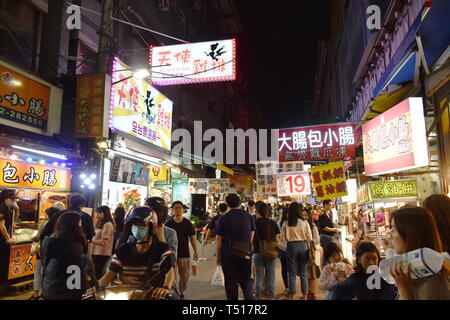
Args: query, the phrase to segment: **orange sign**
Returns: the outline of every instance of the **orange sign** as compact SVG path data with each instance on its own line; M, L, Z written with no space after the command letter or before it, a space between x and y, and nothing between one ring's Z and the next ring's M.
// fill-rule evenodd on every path
M105 106L106 74L96 74L94 75L84 75L78 76L77 83L77 90L76 111L75 126L76 130L75 134L77 138L103 138L107 137L107 131L108 127L105 123Z
M51 190L66 191L70 191L71 174L70 170L66 169L56 168L35 164L9 160L0 158L0 186L5 187L15 187L34 188Z
M30 254L31 248L31 244L26 244L24 245L20 245L12 246L10 250L9 268L8 275L8 280L10 280L34 274L36 263L36 255L31 256Z
M2 118L29 126L45 130L47 129L47 125L49 113L50 91L50 87L44 85L4 66L0 64L0 118Z

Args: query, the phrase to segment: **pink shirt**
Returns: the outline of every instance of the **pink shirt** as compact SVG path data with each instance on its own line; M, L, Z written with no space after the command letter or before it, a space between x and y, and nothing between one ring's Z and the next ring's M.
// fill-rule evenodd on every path
M328 290L335 285L341 282L346 280L353 272L353 267L350 265L343 262L338 263L330 263L324 267L319 279L320 285L323 289ZM337 279L337 270L344 270L346 275L346 279Z
M114 227L112 223L108 222L104 224L102 229L96 229L95 231L96 233L93 239L94 240L106 240L106 244L105 246L95 245L94 243L92 250L92 255L111 256L112 254L113 243L114 235Z

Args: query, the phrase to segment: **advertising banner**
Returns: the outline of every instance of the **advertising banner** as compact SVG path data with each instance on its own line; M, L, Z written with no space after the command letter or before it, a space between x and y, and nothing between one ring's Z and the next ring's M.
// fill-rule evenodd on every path
M208 194L224 194L229 193L230 183L229 179L227 178L223 178L225 179L209 179L208 184Z
M341 161L322 166L315 167L310 170L312 179L313 180L316 198L318 200L324 200L333 199L344 196L348 194L347 190L344 163Z
M422 98L409 98L396 106L390 109L362 126L364 155L364 163L365 175L369 176L373 175L377 175L408 170L429 165L428 143L426 132Z
M227 40L184 44L149 48L149 63L154 69L151 80L154 85L169 85L208 82L230 81L236 79L236 48L235 39Z
M111 111L110 127L119 131L127 133L142 140L167 150L171 150L172 113L173 109L173 102L153 87L147 81L138 79L133 76L134 71L129 69L125 64L116 58L114 61L113 72L113 83L119 82L112 86Z
M106 100L110 93L110 89L107 83L111 78L104 74L96 74L94 75L81 75L77 77L77 92L76 105L75 128L75 136L78 138L108 138L108 123L109 115L105 108L109 107L109 99L107 102Z
M71 173L69 169L56 168L47 166L4 159L0 158L0 187L18 187L65 191L70 191Z
M190 178L189 181L189 193L192 194L208 194L209 179L205 178Z
M165 166L157 166L151 165L149 166L149 170L150 176L149 174L150 179L154 180L163 181L167 180L167 167Z
M260 161L255 163L256 170L256 174L257 188L256 193L262 195L268 195L277 196L277 182L275 176L277 172L277 161Z
M398 181L368 182L370 190L371 199L385 199L400 198L419 197L417 185L417 180L400 180Z
M285 197L290 196L295 197L306 196L311 194L311 188L309 172L305 172L300 174L280 175L277 176L277 191L279 197Z
M300 161L328 160L337 159L346 159L355 157L355 151L358 141L357 142L356 128L354 123L344 123L338 124L309 127L303 127L291 129L279 129L279 162Z
M238 175L236 174L229 177L230 185L230 192L240 194L248 195L252 195L253 193L254 181L254 177L249 175Z
M30 255L31 247L31 243L21 245L15 245L11 247L10 252L9 265L8 276L8 280L10 280L34 274L35 270L36 262L36 255Z
M148 185L150 170L147 165L142 163L120 157L115 157L113 161L111 166L110 177L110 181L129 184L141 185L147 187Z
M47 130L47 125L49 117L50 94L51 88L38 82L23 74L15 71L1 64L0 65L0 117L15 122L43 130Z

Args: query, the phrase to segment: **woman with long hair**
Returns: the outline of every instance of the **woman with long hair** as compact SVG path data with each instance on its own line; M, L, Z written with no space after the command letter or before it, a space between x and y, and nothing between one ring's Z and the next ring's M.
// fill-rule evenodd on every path
M287 242L283 240L281 240L278 245L279 251L279 257L281 265L281 272L283 281L285 288L284 294L287 295L289 294L288 273L287 270L287 258L286 254L287 246ZM283 225L287 220L288 212L283 206L282 208L282 212L280 217L279 226L280 230L281 230Z
M47 300L80 300L86 291L88 286L84 269L83 254L87 248L87 241L81 226L81 215L77 212L67 211L58 218L54 234L44 239L42 246L43 286L42 287L42 297ZM68 278L72 276L75 271L81 273L81 287L71 288L66 284L72 282Z
M278 225L270 217L270 213L269 206L263 202L258 202L256 206L256 221L255 223L256 229L254 241L254 253L253 257L255 266L256 280L256 299L260 301L263 290L264 284L266 284L268 293L269 300L274 300L275 296L275 279L276 259L278 255L278 245L280 238L280 231Z
M287 242L288 279L290 300L293 300L296 293L296 278L299 274L301 281L301 290L303 294L302 300L306 300L308 293L307 267L308 259L308 242L312 241L311 229L307 221L303 220L301 217L302 209L303 209L301 204L294 202L289 206L287 223L284 223L282 229L282 240L288 241Z
M114 241L114 224L110 209L108 206L101 206L95 209L96 218L97 220L95 228L95 235L91 241L93 245L92 250L92 256L95 268L95 274L97 279L100 279L103 275L105 266L112 254L113 247Z
M408 206L400 209L393 213L391 220L391 228L392 226L391 239L395 253L402 254L422 248L428 248L440 253L443 252L442 246L438 231L433 215L424 209L419 207ZM445 263L439 273L434 275L414 280L410 276L410 264L405 271L402 266L402 261L394 265L391 269L391 275L395 280L398 287L399 295L399 299L404 300L450 300L450 271L448 263Z
M443 251L449 252L450 240L450 197L444 194L436 194L430 196L426 198L422 206L427 210L433 215L438 231L442 245Z

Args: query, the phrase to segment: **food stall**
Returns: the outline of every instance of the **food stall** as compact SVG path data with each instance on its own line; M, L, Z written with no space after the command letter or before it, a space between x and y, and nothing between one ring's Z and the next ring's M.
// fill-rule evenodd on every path
M67 206L69 195L71 179L71 171L67 169L18 161L4 158L0 158L0 189L13 189L17 191L19 214L14 217L12 238L17 242L9 248L9 259L6 261L0 261L0 269L8 268L8 274L7 279L0 279L0 284L5 284L9 285L26 280L33 275L36 261L35 256L30 256L30 251L32 244L32 238L37 235L39 226L45 221L45 209L52 206L54 202L61 201Z
M368 182L358 189L358 203L362 208L364 213L363 217L365 224L365 234L366 240L374 242L378 247L383 257L386 247L385 242L388 238L388 229L390 218L393 212L406 204L419 205L419 195L417 185L417 181L413 179L408 180L398 180L378 181Z

